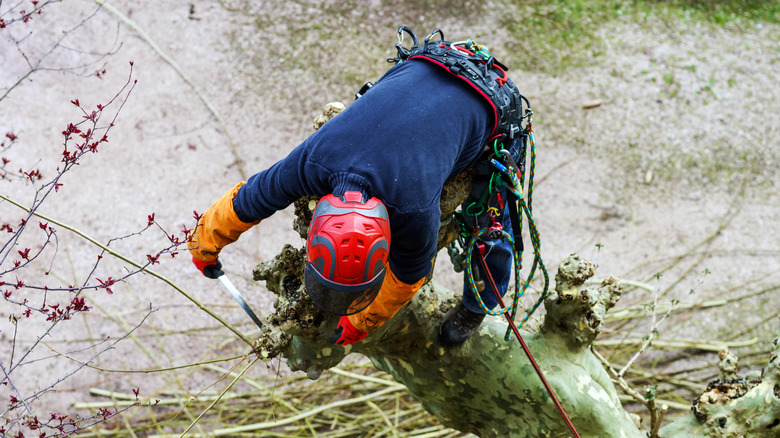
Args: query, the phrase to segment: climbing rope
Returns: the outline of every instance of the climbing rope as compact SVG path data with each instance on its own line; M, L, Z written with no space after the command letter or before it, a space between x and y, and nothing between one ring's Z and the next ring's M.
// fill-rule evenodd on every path
M581 438L575 427L566 413L543 374L540 367L536 362L528 347L524 341L514 320L508 315L504 314L509 324L510 328L516 336L521 346L546 390L550 396L556 409L574 438ZM506 306L497 288L494 280L488 269L487 263L484 257L484 244L480 249L479 259L484 271L485 271L496 299L502 309Z
M533 217L532 204L536 154L531 122L532 111L527 100L518 93L519 102L514 103L516 123L511 130L497 131L501 134L493 138L492 153L489 161L495 169L491 174L486 188L477 200L465 206L456 216L459 223L459 238L447 248L456 271L465 271L469 286L478 304L483 312L490 315L504 315L509 324L505 337L508 342L514 333L569 430L575 438L581 437L564 411L523 339L519 331L547 297L549 288L549 276L541 256L541 239ZM486 251L485 236L494 241L505 240L511 245L515 282L511 303L506 307L485 259ZM450 47L473 57L479 57L480 61L499 71L500 75L493 78L501 89L509 80L503 67L492 58L487 48L470 41L450 43ZM491 310L484 303L474 277L473 266L473 255L476 249L481 267L500 306L500 310ZM515 322L521 299L529 287L537 270L541 270L543 277L543 287L539 297L519 324ZM526 219L533 250L533 262L527 277L523 282L521 278L523 256L522 231L523 215ZM503 230L502 224L495 219L503 212L489 203L495 198L502 211L506 208L501 192L503 186L509 194L508 205L514 236ZM412 57L410 51L402 49L403 32L407 32L414 38L414 51L418 46L416 36L407 28L402 26L399 30L398 58L388 61L395 62ZM503 147L503 141L506 137L522 142L519 157L522 166L518 166L510 152ZM528 193L524 194L526 146L530 146ZM425 51L431 38L438 32L443 42L444 34L438 29L425 38ZM486 214L491 223L487 226L480 226L480 218L484 219ZM474 227L469 227L466 223L466 216L474 219ZM527 104L527 110L521 117L523 101ZM522 120L527 120L527 129L522 129ZM456 242L462 247L459 251Z
M558 400L519 332L519 328L523 326L547 296L549 285L549 277L541 256L540 247L540 236L533 219L532 206L533 181L535 165L535 145L529 122L528 133L530 152L529 179L527 201L523 194L524 171L520 170L507 150L498 148L498 142L494 142L494 158L490 161L504 178L500 180L517 199L509 201L518 203L528 222L534 256L532 267L521 289L520 284L520 274L522 267L522 250L518 249L516 238L496 225L496 214L490 211L493 207L486 208L494 224L473 231L465 252L465 270L469 284L480 307L486 313L492 315L504 315L509 325L504 339L509 340L514 333L560 415L573 437L580 438L579 434ZM505 239L512 245L515 280L515 291L510 305L506 307L485 259L486 253L486 246L482 239L486 235L492 240ZM542 271L544 279L544 287L539 297L518 326L515 321L520 299L528 288L537 269ZM474 279L472 260L475 249L479 262L501 310L491 310L484 304ZM498 195L494 172L486 191ZM522 234L522 220L513 221L513 226L517 226L516 237ZM497 160L502 157L502 161Z
M533 183L535 172L535 146L533 134L529 123L527 134L530 150L529 176L527 197L523 195L524 171L516 164L508 151L502 148L498 139L494 140L491 162L496 169L491 176L488 187L479 200L467 206L467 210L472 210L476 207L480 214L488 210L487 201L491 196L501 195L497 192L502 185L514 195L522 213L526 217L534 255L531 268L526 279L521 280L523 250L512 235L495 226L474 229L468 236L468 241L460 259L466 258L455 267L461 267L465 270L468 283L481 309L487 314L496 316L508 313L514 321L519 308L519 303L533 280L536 270L542 271L544 283L540 296L526 314L518 326L522 327L530 318L547 296L549 287L549 276L541 256L541 243L540 236L533 217L532 207ZM515 284L511 304L498 310L491 310L485 305L480 295L473 273L473 254L482 238L487 235L493 240L506 239L512 247ZM522 232L522 220L519 220L515 236L520 236ZM508 328L505 337L506 341L511 339L512 331ZM464 238L467 231L463 230L460 236Z

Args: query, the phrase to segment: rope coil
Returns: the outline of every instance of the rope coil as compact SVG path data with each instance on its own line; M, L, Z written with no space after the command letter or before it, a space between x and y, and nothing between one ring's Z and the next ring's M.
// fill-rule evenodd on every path
M487 199L497 194L501 185L505 187L517 198L508 202L517 202L521 213L518 223L519 229L515 231L517 237L522 233L523 214L527 221L534 255L532 265L527 277L521 281L523 251L516 243L516 237L500 229L501 239L506 239L512 247L515 284L511 304L501 309L491 310L483 303L473 272L473 254L484 236L498 231L488 227L476 228L467 236L461 236L469 239L462 253L451 247L451 256L459 259L457 265L463 266L470 287L482 311L489 315L498 316L509 313L510 317L515 320L518 312L520 299L524 296L534 278L535 272L541 270L544 283L540 296L519 323L518 328L524 325L547 297L549 288L549 275L541 256L541 244L540 235L534 220L532 211L533 179L535 175L535 161L536 157L533 133L529 126L527 134L530 150L529 176L527 198L524 194L524 169L519 168L506 149L501 148L502 144L496 139L493 146L494 157L492 161L497 170L493 173L486 192L476 204L479 204L479 211L486 211ZM508 341L512 336L512 331L509 327L504 338ZM504 159L504 163L497 160Z

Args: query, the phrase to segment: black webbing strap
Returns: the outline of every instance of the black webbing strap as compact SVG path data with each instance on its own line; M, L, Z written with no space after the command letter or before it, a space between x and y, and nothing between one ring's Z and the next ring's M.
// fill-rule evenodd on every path
M509 199L509 211L511 223L512 225L514 238L517 252L523 252L524 250L521 229L521 219L518 211L517 204L518 200L513 192L507 190L507 195Z

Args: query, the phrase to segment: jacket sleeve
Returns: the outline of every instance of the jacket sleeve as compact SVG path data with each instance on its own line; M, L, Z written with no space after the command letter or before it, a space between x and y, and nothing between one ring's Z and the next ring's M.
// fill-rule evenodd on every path
M399 280L392 271L388 268L383 284L376 298L369 306L359 313L348 316L351 323L358 329L367 332L371 332L381 327L384 323L395 315L399 309L409 302L413 298L424 282L425 278L422 278L413 284L408 284Z
M203 214L194 230L188 243L188 248L192 255L202 261L207 262L215 260L222 248L238 239L241 234L261 221L247 222L240 221L233 207L233 199L244 182L240 182L221 197Z

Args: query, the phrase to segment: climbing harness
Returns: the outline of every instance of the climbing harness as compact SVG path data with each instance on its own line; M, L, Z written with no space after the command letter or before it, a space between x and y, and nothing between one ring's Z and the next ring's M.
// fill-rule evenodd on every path
M520 94L516 86L506 74L507 68L492 56L486 46L480 45L471 40L456 42L444 41L444 34L440 29L436 29L424 39L421 47L417 37L409 27L401 26L398 30L397 57L388 59L390 63L400 63L412 60L426 60L442 67L455 76L462 79L486 99L492 107L495 121L491 136L515 139L521 132L521 125L524 118L522 101L528 102ZM413 46L408 49L402 46L405 33L412 37ZM441 40L431 41L438 34Z
M455 42L445 41L443 32L438 28L427 36L421 46L417 37L407 26L401 26L398 30L397 58L387 59L394 64L421 59L437 65L464 81L485 98L493 109L495 123L481 159L489 162L490 166L478 165L474 180L487 182L484 191L461 210L455 214L459 224L459 238L449 246L448 251L456 271L465 271L468 282L481 309L489 315L504 315L509 324L505 337L507 341L514 334L553 401L556 408L574 437L580 436L561 406L520 334L519 330L535 312L547 296L549 287L549 276L541 256L539 233L533 218L532 205L536 154L532 126L532 111L529 103L506 74L507 68L492 56L487 48L470 40ZM506 240L512 248L515 285L511 303L506 306L486 262L486 240ZM515 321L521 299L529 287L537 270L542 271L543 287L539 297L518 325ZM479 292L484 288L484 280L475 280L473 259L475 251L479 263L500 306L500 310L491 310L483 302ZM533 252L533 261L527 278L521 280L523 248L522 235L523 215L527 221ZM513 233L505 231L499 218L508 209ZM403 48L404 33L412 37L412 48ZM526 156L530 153L527 192L525 186ZM361 89L356 98L371 89L370 82Z
M549 276L541 257L539 234L532 215L533 182L535 166L535 150L531 119L533 114L528 100L520 94L514 83L507 75L507 67L492 56L487 47L470 40L455 42L445 41L443 32L438 28L425 37L422 44L410 28L401 25L398 29L397 57L388 59L392 64L421 60L438 65L468 84L487 100L493 110L495 123L481 159L491 163L492 169L475 175L475 179L488 181L487 187L478 199L474 200L456 215L460 225L460 236L457 243L453 242L448 250L457 272L465 270L468 281L482 310L489 315L509 314L514 320L519 307L519 301L529 286L537 269L543 273L544 285L539 298L522 320L520 327L525 324L546 297L549 286ZM472 255L477 245L486 237L490 240L506 239L512 247L515 278L515 290L511 304L505 308L494 311L487 308L481 299L473 271ZM522 214L527 218L534 256L532 266L526 280L520 281L523 251L522 232ZM507 204L514 235L504 231L498 218ZM530 145L528 192L524 193L526 157ZM412 48L403 47L404 35L412 37ZM370 89L373 84L367 83L355 96L359 97ZM508 328L505 338L510 339L513 332ZM487 226L481 226L480 222L487 222ZM505 191L507 200L501 195Z
M495 123L483 156L495 170L474 177L487 179L489 183L479 199L472 202L456 216L460 222L460 250L452 243L449 249L456 270L465 270L470 285L480 306L485 313L493 315L509 314L515 319L520 300L529 286L538 268L543 274L544 286L539 298L520 324L521 328L546 297L549 286L549 276L540 254L540 238L532 216L532 204L535 151L531 120L533 114L530 104L507 75L507 67L492 56L487 47L470 40L455 42L445 41L443 32L438 28L425 37L422 46L411 28L402 25L398 30L397 57L387 60L392 63L401 63L416 60L424 60L439 66L464 81L486 99L493 109ZM488 309L482 301L473 273L472 256L475 245L485 237L493 241L504 238L512 245L515 276L515 291L512 302L507 308L495 311ZM522 213L527 217L534 254L533 263L527 279L520 284L523 248L522 237ZM514 235L505 232L497 218L507 203ZM524 197L525 161L529 142L531 155L529 170L528 194ZM412 47L406 49L403 45L405 33L412 38ZM489 216L488 227L479 227L484 215ZM362 95L371 87L368 83L358 94ZM509 199L502 199L501 188L505 189ZM501 209L490 207L494 198ZM510 340L512 332L508 329L505 338Z

